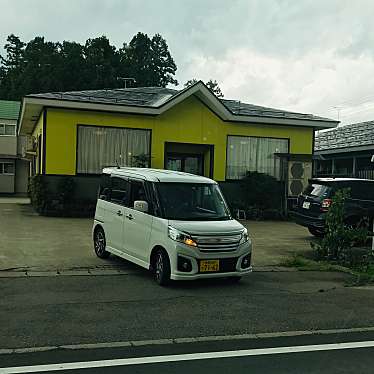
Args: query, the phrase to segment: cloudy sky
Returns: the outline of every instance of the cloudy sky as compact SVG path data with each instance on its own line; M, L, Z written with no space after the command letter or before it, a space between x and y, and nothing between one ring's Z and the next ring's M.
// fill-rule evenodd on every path
M206 80L212 78L218 81L226 98L237 99L250 103L338 118L345 124L374 119L374 1L368 0L142 0L0 0L0 46L4 45L8 34L13 33L27 41L38 35L53 41L72 40L82 42L89 38L105 35L119 48L140 30L151 35L159 32L167 41L178 68L177 79L182 83L191 78Z

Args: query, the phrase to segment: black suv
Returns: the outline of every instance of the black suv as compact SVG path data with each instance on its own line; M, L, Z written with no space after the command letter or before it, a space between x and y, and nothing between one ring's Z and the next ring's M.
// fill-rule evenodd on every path
M345 207L345 215L344 220L347 225L358 226L368 225L374 214L374 180L347 178L316 178L310 180L307 188L298 198L295 210L291 212L291 215L297 223L308 228L311 234L318 236L323 236L325 229L325 220L326 214L332 202L332 197L337 190L350 188L350 197L346 200Z

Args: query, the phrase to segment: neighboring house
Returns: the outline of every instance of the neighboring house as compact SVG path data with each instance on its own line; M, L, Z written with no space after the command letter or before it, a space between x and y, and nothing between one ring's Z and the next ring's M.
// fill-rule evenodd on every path
M343 126L332 130L322 132L316 137L315 144L315 159L314 174L317 176L328 176L351 177L374 179L374 162L372 162L374 154L374 121L370 121Z
M28 178L29 174L29 160L24 157L26 136L17 136L17 121L19 116L20 106L20 102L14 101L8 101L0 100L0 194L11 194L26 195L27 193Z
M37 94L28 95L23 99L19 124L19 133L33 138L33 173L45 175L51 189L62 178L72 175L78 187L77 193L79 198L96 196L98 177L103 167L111 165L145 166L183 171L208 176L220 182L240 180L249 170L266 173L280 179L290 160L300 160L311 164L315 130L337 127L338 122L330 119L247 104L237 101L217 98L201 81L181 91L164 88L143 88L99 90Z

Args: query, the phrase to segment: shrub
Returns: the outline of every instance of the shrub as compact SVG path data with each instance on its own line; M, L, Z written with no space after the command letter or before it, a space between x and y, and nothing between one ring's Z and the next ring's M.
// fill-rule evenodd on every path
M262 210L271 209L278 209L282 206L283 193L282 184L273 177L262 173L254 172L248 172L245 178L240 181L240 185L243 193L245 207L256 207Z
M29 178L29 182L28 189L31 202L34 207L39 214L45 212L48 207L49 193L48 187L48 183L42 175L36 175Z
M64 217L92 217L94 214L96 205L96 201L91 199L77 199L75 195L76 183L72 177L64 177L58 180L57 185L52 183L49 185L44 175L35 175L29 179L29 193L31 202L35 210L42 215Z
M346 262L350 252L349 250L357 244L360 243L364 243L368 234L367 228L355 228L346 226L344 220L344 209L345 201L350 195L349 189L344 189L336 192L332 200L332 204L326 215L326 232L324 237L315 243L311 244L313 249L316 251L317 259L323 259L334 260L341 263Z
M60 179L57 185L57 197L60 202L63 206L67 205L73 201L74 199L75 186L75 182L73 178L71 177L66 177L68 178L64 178Z
M232 213L235 213L236 209L245 211L247 219L261 220L266 219L283 219L284 188L284 184L278 181L273 177L268 175L256 172L248 172L245 178L237 181L225 182L220 185L224 195Z

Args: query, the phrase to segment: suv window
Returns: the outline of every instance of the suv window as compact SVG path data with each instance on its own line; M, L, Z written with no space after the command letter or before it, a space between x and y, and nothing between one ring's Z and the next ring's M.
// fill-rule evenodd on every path
M354 199L370 200L374 200L374 183L368 182L354 182L356 183L352 183L351 192L351 197Z
M312 183L314 184L309 184L307 188L305 189L304 194L305 195L317 197L321 198L325 198L329 196L332 190L332 188L326 185L318 184Z
M111 188L110 201L114 203L120 204L126 206L128 206L129 197L130 185L129 181L126 180L122 178L116 177L112 177L111 180Z

